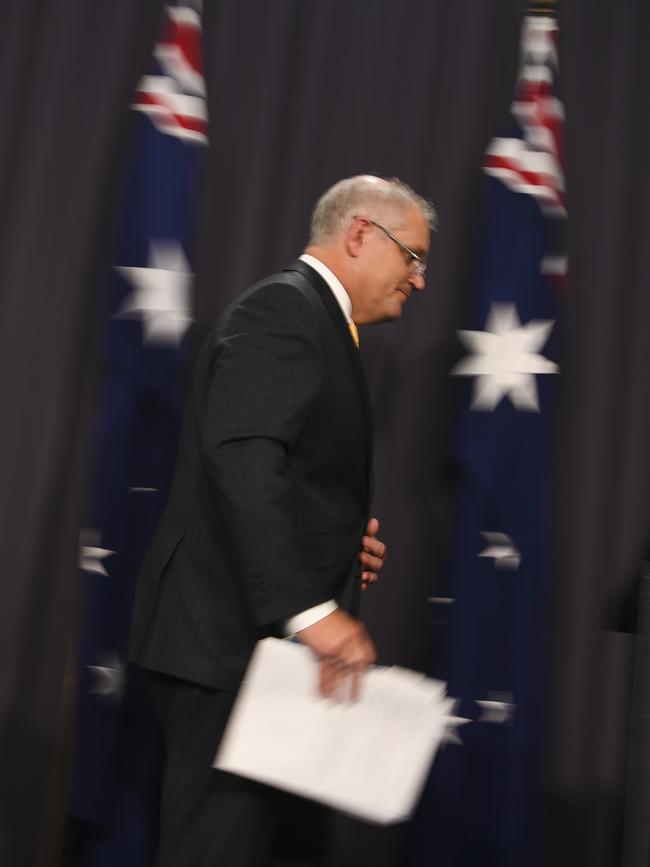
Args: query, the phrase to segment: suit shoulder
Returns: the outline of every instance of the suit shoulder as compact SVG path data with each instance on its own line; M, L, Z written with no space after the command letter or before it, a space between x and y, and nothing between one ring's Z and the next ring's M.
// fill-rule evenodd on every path
M280 272L264 279L255 284L239 296L238 303L259 303L263 304L272 303L290 307L303 308L307 305L314 307L314 302L319 300L318 292L305 280L289 272Z
M299 324L304 328L316 327L322 306L318 293L313 287L303 285L285 272L269 276L250 287L238 296L229 306L222 316L219 331L229 330L234 324L244 321L251 326L277 321L286 325Z

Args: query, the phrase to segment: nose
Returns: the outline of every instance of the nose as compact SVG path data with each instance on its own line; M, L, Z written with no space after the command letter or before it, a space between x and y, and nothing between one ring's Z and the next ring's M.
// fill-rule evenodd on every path
M410 274L409 282L414 289L418 291L422 291L425 287L425 279L424 274L417 272Z

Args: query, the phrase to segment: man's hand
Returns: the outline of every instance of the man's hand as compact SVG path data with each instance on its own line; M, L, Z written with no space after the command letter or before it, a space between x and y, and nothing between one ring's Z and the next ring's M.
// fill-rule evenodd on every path
M296 637L311 649L320 658L320 677L319 688L322 695L328 697L335 697L344 694L355 700L359 694L361 677L364 671L376 658L375 648L363 624L339 608L319 621L297 633Z
M373 517L369 519L366 531L366 535L363 536L362 542L363 548L359 555L362 566L362 590L365 590L369 584L374 583L378 577L378 573L383 566L387 553L386 545L375 537L379 529L379 523L378 519Z

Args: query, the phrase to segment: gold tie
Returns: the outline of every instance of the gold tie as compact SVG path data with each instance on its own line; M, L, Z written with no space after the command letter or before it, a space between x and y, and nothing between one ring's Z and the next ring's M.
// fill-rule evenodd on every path
M359 348L359 335L358 330L356 325L353 321L349 321L348 326L353 339L357 348Z

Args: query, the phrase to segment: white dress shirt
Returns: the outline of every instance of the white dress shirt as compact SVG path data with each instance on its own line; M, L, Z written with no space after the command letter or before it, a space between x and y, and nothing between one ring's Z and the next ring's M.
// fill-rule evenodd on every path
M323 263L320 260L309 254L302 254L299 258L319 273L328 285L342 310L348 323L353 321L351 316L352 310L352 303L348 294L343 285L333 272Z
M348 323L352 322L351 314L352 310L351 300L342 283L326 265L310 254L302 254L299 259L314 269L326 282L337 301ZM339 607L335 600L328 600L287 619L284 624L284 630L287 635L291 635L314 624L329 615Z

